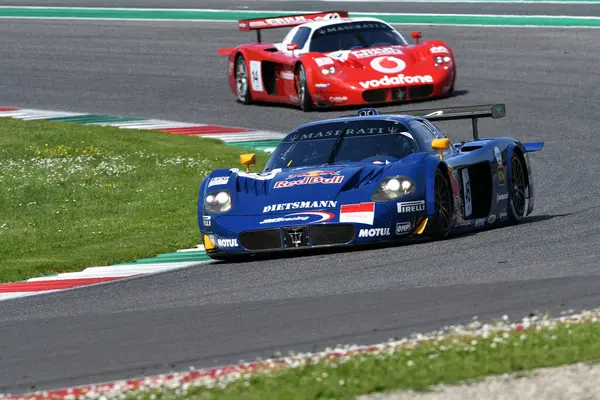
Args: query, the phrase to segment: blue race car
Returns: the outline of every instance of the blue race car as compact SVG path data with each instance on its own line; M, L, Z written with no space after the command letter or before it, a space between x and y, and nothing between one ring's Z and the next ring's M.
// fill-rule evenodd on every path
M478 118L500 118L505 116L505 104L473 106L409 111L398 114L383 115L376 108L361 109L357 116L330 119L302 125L286 136L271 155L263 171L259 173L248 172L255 161L254 154L241 155L240 160L246 171L235 168L214 170L202 183L199 191L198 220L206 252L214 260L261 253L338 246L352 246L377 242L391 242L416 237L443 239L452 234L519 221L531 213L534 207L533 182L528 153L541 150L544 142L524 143L508 137L479 139L477 129ZM472 119L474 140L454 145L431 121L455 120Z

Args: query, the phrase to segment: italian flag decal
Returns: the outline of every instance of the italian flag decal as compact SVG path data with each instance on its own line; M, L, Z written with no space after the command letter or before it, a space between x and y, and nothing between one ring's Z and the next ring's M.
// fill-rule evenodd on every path
M361 223L359 224L373 225L374 220L374 216L375 202L364 202L366 203L354 204L346 204L341 206L340 217L340 222Z

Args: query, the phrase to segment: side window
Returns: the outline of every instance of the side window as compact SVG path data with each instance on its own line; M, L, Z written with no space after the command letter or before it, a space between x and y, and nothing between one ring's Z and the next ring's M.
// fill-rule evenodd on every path
M431 151L433 150L431 146L432 141L438 137L423 123L417 120L409 121L409 126L419 142L423 146L426 151Z
M305 45L310 35L311 29L307 27L300 27L292 39L291 42L297 44L299 49L302 49Z

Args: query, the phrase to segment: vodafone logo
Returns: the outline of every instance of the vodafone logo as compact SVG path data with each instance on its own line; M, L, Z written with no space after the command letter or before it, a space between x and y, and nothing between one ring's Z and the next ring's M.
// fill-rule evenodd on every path
M391 56L381 56L373 59L370 63L371 67L375 70L381 73L390 74L398 73L404 70L406 66L405 62L398 58Z

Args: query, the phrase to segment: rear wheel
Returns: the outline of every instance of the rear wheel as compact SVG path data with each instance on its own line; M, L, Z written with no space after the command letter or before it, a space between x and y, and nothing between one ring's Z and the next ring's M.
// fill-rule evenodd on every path
M236 57L235 68L235 75L236 89L237 95L240 101L245 104L250 104L252 100L249 87L248 71L246 63L244 57L240 54Z
M436 239L444 239L448 236L450 228L450 224L452 216L452 196L449 181L441 170L437 168L434 181L435 195L435 212L431 222L431 235Z
M528 189L526 168L522 156L517 152L513 152L510 165L510 173L509 204L511 219L512 222L517 222L524 218L526 211L527 201L526 203Z
M311 96L309 92L305 69L301 63L296 70L296 75L295 79L296 83L296 89L298 96L301 109L305 112L312 110L313 104Z

